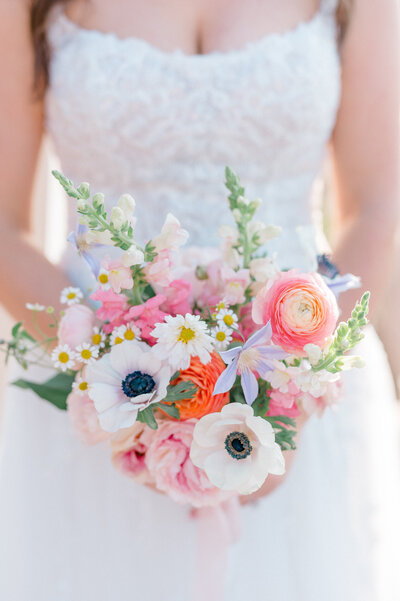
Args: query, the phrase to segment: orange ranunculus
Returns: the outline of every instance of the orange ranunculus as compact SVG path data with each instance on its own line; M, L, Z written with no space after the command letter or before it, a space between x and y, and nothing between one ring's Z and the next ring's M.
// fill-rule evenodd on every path
M229 392L213 396L214 387L220 375L226 367L220 356L216 353L212 353L210 362L205 365L203 365L198 357L192 357L189 368L180 372L180 376L173 382L177 384L182 381L192 381L198 388L195 395L192 399L181 401L177 404L180 414L180 419L185 420L193 418L200 418L207 414L220 411L225 404L229 403Z

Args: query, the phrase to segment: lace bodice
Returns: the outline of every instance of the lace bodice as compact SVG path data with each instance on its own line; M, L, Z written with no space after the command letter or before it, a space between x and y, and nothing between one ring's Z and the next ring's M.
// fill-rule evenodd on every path
M239 173L249 196L263 199L260 217L267 222L282 225L285 231L279 243L282 262L295 266L307 253L311 220L310 195L312 184L319 171L335 120L340 94L340 64L337 47L335 14L336 0L322 0L320 8L313 18L282 34L270 34L237 50L199 55L188 55L179 50L165 52L136 37L121 39L114 34L80 28L59 10L53 13L49 29L49 38L52 49L50 84L46 99L46 120L65 174L77 181L90 181L95 190L104 192L110 201L123 192L129 192L137 199L140 237L147 239L157 231L168 211L173 212L190 231L192 244L209 245L217 242L216 225L230 220L223 183L225 165L229 165Z

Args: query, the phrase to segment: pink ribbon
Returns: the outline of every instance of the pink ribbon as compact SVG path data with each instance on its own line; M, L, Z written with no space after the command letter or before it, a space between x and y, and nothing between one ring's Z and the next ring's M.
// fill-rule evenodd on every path
M241 533L240 508L239 499L236 497L215 507L208 507L197 509L193 514L198 521L197 557L193 601L223 601L225 594L225 590L228 562L228 552L231 545L239 540Z

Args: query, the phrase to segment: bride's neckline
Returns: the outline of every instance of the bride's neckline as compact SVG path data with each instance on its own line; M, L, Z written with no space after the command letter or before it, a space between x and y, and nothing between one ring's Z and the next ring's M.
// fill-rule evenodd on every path
M187 60L200 61L204 61L215 58L222 58L237 57L250 51L261 47L270 42L283 41L306 31L320 20L325 14L323 10L324 0L320 0L320 5L314 14L308 19L300 21L295 25L281 32L271 32L266 34L260 38L248 42L240 47L227 50L212 50L203 54L195 53L191 54L187 53L179 48L172 50L165 50L153 44L142 38L133 35L124 37L119 36L117 33L110 31L103 31L84 27L72 20L60 6L56 16L70 30L80 34L92 37L98 37L111 39L120 44L134 44L159 55L166 57L179 57Z

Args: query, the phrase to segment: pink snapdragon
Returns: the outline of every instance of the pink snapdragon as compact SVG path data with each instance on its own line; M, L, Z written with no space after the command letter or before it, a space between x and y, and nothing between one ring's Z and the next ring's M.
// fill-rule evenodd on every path
M103 322L111 322L103 326L103 330L107 333L111 332L115 326L120 325L124 322L123 318L126 312L130 308L127 299L124 295L120 295L114 292L111 288L105 290L100 287L89 297L93 300L101 302L101 307L97 309L96 314L97 318Z
M107 256L102 262L102 267L108 272L108 276L109 282L114 292L118 294L121 292L121 289L131 289L133 286L133 280L130 268L124 265L121 261L117 260L112 260Z
M166 313L173 315L184 315L191 312L191 307L189 303L189 299L191 294L191 284L185 280L179 279L171 282L171 283L167 288L163 289L163 294L166 298L165 302L163 303L162 308Z
M223 293L222 295L229 305L241 304L245 302L245 292L250 283L250 277L249 270L242 269L235 271L225 265L220 269L220 274L222 281L223 289Z
M153 261L147 264L144 269L147 282L154 286L157 286L163 288L168 286L171 282L173 278L171 271L172 266L171 255L169 249L162 249L156 256Z
M167 314L159 308L166 302L166 296L159 294L149 299L143 304L131 307L125 315L125 321L135 320L135 324L141 329L141 338L150 344L156 344L156 339L151 334L156 324L163 322Z

